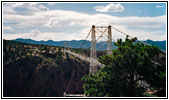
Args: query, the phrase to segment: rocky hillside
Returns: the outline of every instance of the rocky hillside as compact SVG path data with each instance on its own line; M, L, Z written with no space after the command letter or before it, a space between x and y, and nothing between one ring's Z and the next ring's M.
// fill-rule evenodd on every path
M62 48L53 46L39 45L33 45L22 43L4 40L3 43L3 96L6 97L32 97L30 96L37 97L49 97L47 96L54 97L62 97L63 93L66 89L71 78L73 73L73 69L75 69L75 73L74 76L67 93L83 93L82 83L81 78L82 77L86 74L88 74L89 68L89 63L82 61L81 60L63 52L62 53Z

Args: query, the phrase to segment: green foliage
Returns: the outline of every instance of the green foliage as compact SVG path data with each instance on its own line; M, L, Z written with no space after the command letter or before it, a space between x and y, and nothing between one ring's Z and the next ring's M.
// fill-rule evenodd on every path
M59 64L62 62L63 58L62 56L63 54L61 50L61 48L59 48L57 54L56 59L56 63Z
M30 50L26 50L28 49L24 48L24 45L28 45L27 44L19 42L10 41L6 40L3 40L3 54L4 54L3 58L3 62L6 63L13 60L13 61L17 59L16 58L23 56L27 56L27 52L30 52Z
M99 58L99 62L100 62L106 66L102 69L100 69L98 73L88 75L84 76L82 80L84 81L84 87L86 96L113 96L111 97L119 96L117 97L123 96L127 96L131 97L136 96L145 96L144 94L147 88L152 89L161 90L161 89L165 90L165 81L166 77L165 68L165 63L159 65L152 62L159 58L159 56L161 52L159 48L155 46L145 45L142 43L135 43L136 39L137 38L129 39L127 35L125 42L122 42L122 39L120 39L114 44L118 47L117 49L112 51L112 55L106 55L102 56ZM140 85L140 81L143 81L145 86L145 82L150 85L148 87Z
M49 52L48 46L46 45L44 45L44 50L47 52Z
M144 93L144 95L143 93L144 97L158 97L156 95Z
M61 50L61 47L57 47L44 45L40 45L30 44L18 42L6 40L3 40L3 58L4 64L8 64L9 63L17 60L24 57L31 56L39 56L45 59L48 59L49 61L54 60L54 62L58 64L62 63L63 57L62 58L63 54ZM56 52L56 48L58 48L58 52Z

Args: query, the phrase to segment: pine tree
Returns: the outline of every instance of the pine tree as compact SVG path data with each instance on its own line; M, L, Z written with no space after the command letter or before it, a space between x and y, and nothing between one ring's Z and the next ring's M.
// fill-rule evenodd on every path
M87 96L102 96L100 97L107 96L115 97L126 96L132 97L139 96L146 96L145 93L146 90L149 89L157 90L159 95L158 96L165 96L165 89L166 84L165 80L166 80L165 63L161 64L157 63L155 63L157 58L158 58L161 53L161 51L158 47L154 46L146 45L142 43L138 43L136 42L137 38L129 39L127 35L125 42L122 42L122 39L117 40L115 44L118 48L112 51L112 55L106 55L99 57L99 62L100 62L106 66L98 71L100 72L93 74L87 75L83 77L84 87L86 97ZM144 82L143 87L140 83L141 81ZM146 88L145 84L149 84Z

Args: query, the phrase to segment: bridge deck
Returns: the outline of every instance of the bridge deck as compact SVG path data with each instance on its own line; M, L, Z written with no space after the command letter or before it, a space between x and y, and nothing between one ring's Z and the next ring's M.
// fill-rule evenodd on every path
M85 97L85 95L83 94L65 94L65 97Z
M94 62L95 63L100 67L104 67L106 65L104 65L97 61L99 60L95 59L90 59L90 57L85 57L79 54L72 52L68 50L65 50L65 52L70 54L81 59L82 60L86 61L90 63L90 61Z

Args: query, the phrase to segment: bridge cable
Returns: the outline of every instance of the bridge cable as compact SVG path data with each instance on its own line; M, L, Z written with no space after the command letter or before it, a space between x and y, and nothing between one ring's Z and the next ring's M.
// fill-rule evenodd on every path
M103 47L104 47L104 45L108 42L106 42L97 49L99 49ZM97 28L97 30L99 30L102 34L103 30L102 32L101 30ZM116 40L111 37L114 42ZM107 34L104 34L104 35L108 37ZM112 47L114 47L113 45ZM104 39L105 39L105 38L104 37Z
M106 41L104 44L97 48L98 50L103 47L108 43ZM116 40L112 38L113 42L114 41ZM112 48L114 48L115 49L113 45ZM104 34L104 35L108 36L105 34Z
M108 28L106 28L103 32L101 31L99 31L103 33L100 35L96 41L97 42L99 40L100 36L101 38L104 33L105 35L105 33ZM100 30L98 28L95 29Z
M83 45L86 41L92 29L93 28L91 28L85 40L82 44L79 49L81 49L82 46L83 46ZM105 33L108 28L107 28L102 32L101 30L102 33L98 38L96 41L97 42L101 36ZM92 46L90 46L86 49L88 49ZM83 51L81 50L78 52ZM97 30L99 29L97 28L96 28Z
M81 45L79 49L81 49L81 50L77 51L80 52L83 50L80 48L82 48L82 47L86 41L90 34L92 30L92 28L91 28L85 39Z
M65 94L67 92L69 88L71 83L72 83L73 77L75 73L75 67L76 69L74 62L74 60L72 63L74 67L72 74L71 79L69 82L65 91Z
M81 45L80 48L82 48L82 47L86 41L89 36L89 35L91 32L92 28L91 28L88 34L87 35L87 36Z
M106 45L104 44L108 44L106 42L97 48L98 50L103 47Z
M127 34L114 27L112 27L112 28L120 33L121 33L127 36L127 35L131 38L133 38L133 37ZM150 45L151 47L151 45L145 42L138 40L136 40L147 45ZM167 52L161 49L160 50L165 53Z
M96 39L96 43L100 38L100 36L101 38L104 33L105 35L105 33L108 28L107 28L103 31L102 31L97 28L95 29L99 30L102 34ZM92 46L90 46L86 49L88 49Z
M121 31L116 28L112 27L112 28L121 33L125 35L127 35L131 38L133 38L133 37ZM158 63L158 62L151 60L150 59L151 62L157 65L158 65L162 66L163 65ZM151 45L142 41L138 40L138 41L143 43L147 45L150 45L151 47ZM166 52L166 51L160 49L161 51Z
M113 27L112 28L121 33L125 35L127 35L131 38L133 38L133 37L117 29ZM152 60L149 60L152 62L157 65L163 66L161 65L163 64L159 64L159 63ZM140 41L141 42L145 44L150 45L150 44ZM99 48L103 47L106 43L103 43L105 44L99 47ZM97 28L97 31L98 29L101 33L102 31L101 30ZM104 35L108 36L105 34L104 34ZM115 41L113 38L112 39ZM138 39L138 41L139 41L139 40ZM160 48L160 50L161 50L161 49ZM162 49L162 51L163 51L163 50Z
M104 43L96 49L98 49L98 50L103 47L107 44L106 40L105 43ZM106 38L102 36L102 38L106 39ZM101 30L98 31L103 32ZM104 35L108 36L105 34L104 34Z
M70 50L71 52L72 47L71 49L70 41L67 41L69 51Z

